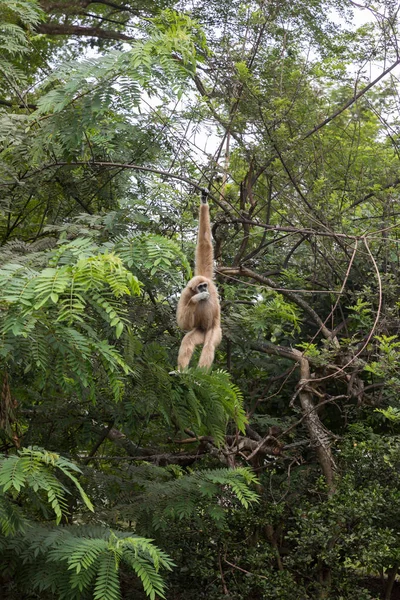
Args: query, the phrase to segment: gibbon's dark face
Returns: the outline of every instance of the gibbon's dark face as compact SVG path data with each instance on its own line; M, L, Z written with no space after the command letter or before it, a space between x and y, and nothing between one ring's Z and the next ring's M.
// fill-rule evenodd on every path
M203 282L197 286L197 289L198 293L205 292L209 291L208 290L208 286L207 282Z

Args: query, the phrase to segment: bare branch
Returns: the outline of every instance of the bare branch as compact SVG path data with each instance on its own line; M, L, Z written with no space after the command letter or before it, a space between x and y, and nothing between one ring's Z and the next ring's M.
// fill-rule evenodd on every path
M400 58L379 75L376 79L371 82L360 91L347 101L344 105L323 121L305 134L301 139L305 140L333 120L353 104L368 91L374 86L384 77L392 71L396 66L400 64Z
M283 288L279 288L280 293L281 293L300 307L307 313L320 328L323 335L328 339L332 339L332 332L329 330L313 308L302 298L294 292L285 290ZM223 267L218 268L219 273L228 277L231 275L237 275L251 278L273 289L278 287L274 281L255 272L245 267L242 266L237 268Z
M65 35L95 37L103 39L126 41L131 41L135 39L121 32L102 29L98 27L89 27L74 25L46 23L41 23L35 27L36 32L49 35Z
M308 361L299 350L294 349L293 352L297 356L300 367L299 396L300 402L304 416L304 420L312 442L315 446L318 459L329 489L331 493L333 492L334 472L336 465L331 451L330 442L331 434L323 425L316 411L312 398L312 393L308 387L306 382L310 381L310 370Z

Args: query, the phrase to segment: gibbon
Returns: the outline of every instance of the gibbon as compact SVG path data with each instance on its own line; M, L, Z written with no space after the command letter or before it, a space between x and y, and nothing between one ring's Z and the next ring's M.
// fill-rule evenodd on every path
M178 358L178 367L180 371L188 366L195 348L198 344L204 344L199 361L199 367L210 367L214 361L215 348L220 344L222 336L220 324L220 307L217 289L212 281L213 275L213 252L208 201L207 194L203 192L200 206L199 227L195 260L195 276L188 283L181 295L177 309L177 324L184 331L188 331L181 342Z

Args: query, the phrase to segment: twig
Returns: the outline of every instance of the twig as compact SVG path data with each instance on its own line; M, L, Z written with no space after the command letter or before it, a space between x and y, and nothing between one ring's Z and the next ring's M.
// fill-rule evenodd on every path
M262 579L268 580L270 578L257 574L258 573L253 573L238 566L232 563L225 558L224 557L224 562L233 568L238 570L248 575L252 575L252 576L261 578Z
M230 595L225 580L222 567L221 554L219 551L218 560L220 573L223 590L224 595Z
M326 125L338 116L353 104L368 91L375 85L384 77L392 71L396 66L400 64L400 58L389 67L379 75L376 79L371 82L345 103L344 105L323 121L308 132L301 138L303 141L315 133Z
M373 264L374 268L377 278L378 283L379 297L377 313L372 327L365 341L360 349L346 364L335 371L335 373L320 378L310 379L309 382L318 382L332 378L337 376L338 373L344 372L346 368L356 360L362 353L369 343L374 333L380 318L382 303L383 296L382 291L382 283L381 278L377 264L372 254L367 241L367 237L362 237L366 249Z

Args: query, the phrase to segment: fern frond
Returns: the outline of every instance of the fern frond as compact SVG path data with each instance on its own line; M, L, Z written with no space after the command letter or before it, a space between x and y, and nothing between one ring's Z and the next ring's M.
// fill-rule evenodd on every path
M164 585L159 569L171 570L173 564L166 554L158 549L150 540L127 533L100 527L80 527L50 528L32 524L25 533L20 533L18 537L0 545L0 555L11 550L24 564L24 576L20 577L15 573L16 578L23 589L33 589L39 592L49 590L59 598L70 600L77 599L90 590L96 600L118 600L121 596L119 577L119 571L121 562L134 571L138 576L149 598L164 597ZM32 577L27 580L26 573L32 573Z
M0 493L0 523L1 533L5 536L12 536L24 531L28 525L28 521L24 516L20 507L12 502L9 498Z
M138 521L143 525L150 519L151 525L150 529L155 530L167 528L170 519L184 520L197 515L201 520L201 515L207 514L216 521L224 520L225 512L221 506L230 506L236 501L246 508L252 503L257 502L259 495L250 487L257 482L257 478L251 470L245 467L235 469L221 469L206 471L199 471L188 474L182 474L176 479L171 479L166 481L161 479L141 481L142 493L126 499L127 502L124 507L125 514Z
M179 407L177 411L179 416L189 410L192 416L192 425L195 430L200 426L200 430L213 435L218 443L222 443L224 438L226 426L229 418L233 419L239 430L244 431L246 420L243 404L243 397L239 388L230 381L229 374L221 370L209 372L196 368L183 371L174 382L174 398Z
M127 266L142 270L147 270L151 277L158 272L163 272L173 276L180 275L176 267L183 267L185 273L185 277L190 278L191 272L190 266L186 256L182 251L179 245L173 240L157 235L149 235L127 238L116 238L115 250Z
M92 511L93 506L77 480L71 472L79 469L65 458L60 460L60 456L35 448L24 448L16 455L8 456L0 455L0 489L2 495L13 492L19 493L29 487L36 494L42 490L46 493L49 504L54 512L58 524L61 520L62 516L67 513L68 504L65 497L70 493L57 477L55 473L58 467L74 484L84 503ZM11 525L11 530L16 526Z
M100 366L109 377L110 386L116 399L120 399L123 388L121 375L131 371L116 349L104 339L99 339L94 327L90 327L90 321L97 325L102 322L115 330L115 338L120 338L127 323L124 305L120 297L140 293L140 283L123 265L121 258L110 252L99 253L99 248L90 240L80 240L59 246L58 250L47 253L47 259L51 266L39 270L17 263L4 264L0 269L0 303L3 309L0 313L0 352L5 360L18 361L18 355L29 353L28 366L47 372L47 382L54 380L65 389L71 384L77 392L83 386L93 391L93 360L97 360Z
M133 553L127 552L124 556L125 561L133 568L140 580L147 595L151 600L155 600L157 594L160 598L165 598L163 581L161 577L152 567L148 562L141 558L133 555Z
M109 551L100 556L93 596L94 600L119 600L121 597L118 575L118 564L116 561L115 554Z

